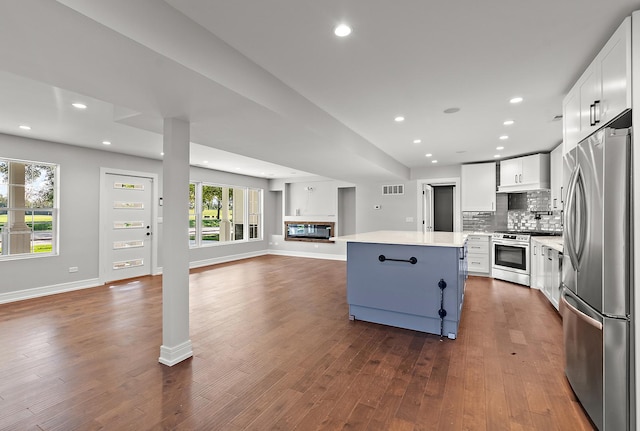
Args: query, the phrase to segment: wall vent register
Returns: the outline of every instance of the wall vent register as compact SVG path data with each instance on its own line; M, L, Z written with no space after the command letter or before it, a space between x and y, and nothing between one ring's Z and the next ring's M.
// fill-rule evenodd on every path
M404 193L404 187L403 183L398 185L386 185L382 186L382 195L403 195Z

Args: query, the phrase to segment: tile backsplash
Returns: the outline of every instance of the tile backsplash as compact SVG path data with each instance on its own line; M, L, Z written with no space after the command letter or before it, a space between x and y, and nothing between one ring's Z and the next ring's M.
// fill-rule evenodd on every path
M516 211L509 211L508 218L507 230L526 231L536 231L547 232L562 233L561 212L559 211L555 211L548 214L539 214L518 210Z
M562 211L549 211L550 205L550 191L545 190L522 193L497 194L497 210L493 212L463 212L463 231L485 231L490 232L504 230L516 230L562 233Z

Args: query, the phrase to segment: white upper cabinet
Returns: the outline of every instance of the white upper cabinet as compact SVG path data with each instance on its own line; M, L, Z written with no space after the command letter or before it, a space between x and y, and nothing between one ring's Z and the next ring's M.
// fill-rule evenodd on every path
M550 209L554 211L563 209L564 198L563 191L563 153L562 155L563 145L561 142L550 154L550 174L551 196Z
M500 166L500 181L499 192L517 192L541 189L548 189L550 186L549 169L549 154L536 154L527 156L501 161Z
M631 18L626 18L625 20L600 53L597 60L600 88L599 101L595 112L597 125L601 126L613 119L626 109L631 107Z
M563 124L564 154L575 147L579 141L585 138L617 116L626 109L631 108L631 18L627 17L605 45L565 98L563 102Z
M462 211L496 211L496 162L462 165L461 170L461 202Z

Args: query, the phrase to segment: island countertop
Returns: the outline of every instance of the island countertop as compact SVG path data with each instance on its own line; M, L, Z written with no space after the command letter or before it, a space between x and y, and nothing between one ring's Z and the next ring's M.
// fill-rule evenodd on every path
M468 233L460 232L429 232L425 233L414 231L375 231L373 232L368 232L331 238L331 240L343 242L371 243L386 244L409 245L429 246L450 247L463 247Z

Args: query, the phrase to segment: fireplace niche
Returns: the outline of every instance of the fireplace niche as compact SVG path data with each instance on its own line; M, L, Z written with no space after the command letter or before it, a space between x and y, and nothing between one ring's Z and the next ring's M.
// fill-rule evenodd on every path
M335 222L319 222L297 221L285 221L285 241L292 241L320 242L329 243L335 242L329 239L335 235L334 232Z

